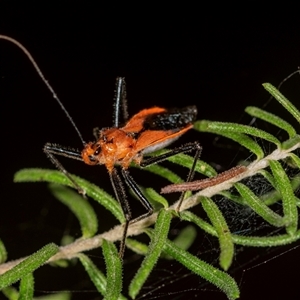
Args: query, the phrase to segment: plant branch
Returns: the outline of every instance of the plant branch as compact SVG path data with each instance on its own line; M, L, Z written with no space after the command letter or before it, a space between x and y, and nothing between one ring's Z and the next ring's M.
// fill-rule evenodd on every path
M185 211L197 205L201 196L211 197L223 191L231 188L233 184L240 181L245 178L250 177L256 174L261 170L269 166L269 161L271 160L278 161L284 159L289 156L291 152L300 147L300 142L287 149L277 149L267 156L262 159L253 162L247 166L247 170L233 178L211 187L209 187L198 192L184 201L181 206L180 211ZM101 247L103 238L109 241L114 242L121 239L123 232L123 227L121 224L106 232L87 239L79 239L72 243L66 246L60 247L59 252L49 259L47 263L62 259L70 259L78 256L79 253ZM128 236L138 235L144 232L144 229L154 224L156 221L158 213L153 213L152 215L144 219L129 225ZM27 257L5 263L0 266L0 274L4 273L25 259ZM178 201L168 208L171 210L175 210L178 204ZM295 239L295 235L291 238ZM297 232L297 236L300 234Z

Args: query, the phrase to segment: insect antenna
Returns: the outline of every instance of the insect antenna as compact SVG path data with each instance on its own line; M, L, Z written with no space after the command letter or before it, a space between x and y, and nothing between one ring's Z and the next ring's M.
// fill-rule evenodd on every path
M124 124L128 120L129 116L127 108L127 96L125 78L123 77L117 77L116 82L115 94L114 101L114 109L113 122L114 122L113 126L117 128L121 127L120 126L120 108L122 109L123 119Z
M0 35L0 39L3 39L9 41L14 44L22 50L31 62L40 77L52 94L54 99L57 101L61 108L64 112L69 120L76 131L83 145L87 144L86 143L83 139L83 138L80 132L72 118L60 100L52 87L49 83L44 76L42 72L30 53L29 52L23 45L14 39L10 37L4 35Z

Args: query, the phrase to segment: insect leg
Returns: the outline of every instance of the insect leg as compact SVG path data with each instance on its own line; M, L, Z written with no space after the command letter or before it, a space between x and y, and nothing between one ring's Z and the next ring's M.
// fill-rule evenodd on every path
M123 117L123 122L126 122L128 119L127 100L126 86L125 79L124 77L117 77L116 81L116 85L114 101L114 114L113 118L114 122L113 126L117 128L120 127L120 109L122 109Z
M84 196L85 196L85 192L75 181L71 176L70 174L63 166L55 156L56 155L64 156L70 158L82 161L81 154L78 150L70 149L61 146L56 144L46 143L43 149L47 156L50 160L57 168L59 170L71 181L78 192Z
M196 141L197 142L183 144L183 145L177 148L175 148L165 153L160 155L147 158L145 159L144 157L140 164L141 167L146 167L150 165L158 163L167 159L168 158L180 153L185 153L190 152L196 150L198 154L198 158L197 159L199 158L201 154L202 148L198 142Z
M152 214L153 213L153 209L146 197L143 194L139 188L137 184L134 180L129 173L130 172L126 169L122 168L121 171L126 184L127 184L129 188L131 188L147 211L148 212L144 214L131 221L131 223L136 222Z
M197 141L193 143L188 143L181 146L163 154L155 157L151 157L143 160L140 164L141 167L145 167L162 161L177 154L181 153L185 153L196 150L195 154L193 164L189 172L186 183L187 182L191 182L193 179L195 171L196 164L201 154L202 150L202 148L198 142ZM186 192L182 192L182 193L179 199L177 208L176 209L178 213L179 211L182 203Z
M190 182L193 180L195 172L195 169L197 161L201 155L202 149L202 148L197 141L195 144L195 150L196 150L192 167L191 168L188 175L187 180L186 182ZM186 193L184 192L182 192L180 197L178 203L176 210L178 213L180 210L180 208L184 199Z
M109 173L110 175L110 179L117 199L120 204L124 214L126 220L124 226L123 236L122 237L120 246L119 253L120 258L123 258L125 249L125 242L127 234L129 223L131 221L132 217L130 209L126 195L123 184L119 175L116 168L115 168Z

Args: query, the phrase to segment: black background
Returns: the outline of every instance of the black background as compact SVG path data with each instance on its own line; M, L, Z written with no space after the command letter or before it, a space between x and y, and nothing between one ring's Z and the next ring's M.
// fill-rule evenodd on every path
M172 11L161 11L159 7L121 7L117 5L109 8L96 4L81 2L31 4L2 6L0 33L14 37L29 50L73 118L86 140L92 139L92 128L112 126L112 105L115 77L126 76L130 115L153 105L167 107L197 105L200 119L249 122L250 118L243 114L244 107L248 105L263 107L269 97L261 85L264 81L276 85L299 66L299 55L300 43L299 24L276 21L274 17L238 14L230 16L218 14L209 10L200 11L195 7L172 7ZM17 47L6 41L0 39L1 125L1 188L0 235L8 249L10 259L15 259L29 254L50 242L60 243L63 227L78 237L80 233L76 222L65 207L53 200L44 184L12 184L13 174L19 169L29 167L54 168L43 152L42 147L48 141L80 149L81 144L73 128L36 73L29 61ZM263 299L266 295L275 299L295 297L298 293L295 287L299 262L299 248L245 273L240 284L242 299ZM226 169L234 165L237 150L230 151L213 145L214 136L197 134L190 132L181 140L186 141L198 139L203 147L202 159ZM176 282L176 287L166 284L167 289L160 290L152 297L167 300L166 292L177 291L173 299L200 297L206 299L225 298L222 294L208 292L195 279L187 283ZM63 164L68 170L91 180L112 193L105 167L89 167L75 161L63 160ZM294 89L300 82L293 80L283 88L284 93L299 107L299 90ZM37 289L55 290L66 289L81 289L75 284L81 280L76 278L71 284L37 286ZM288 116L274 100L266 109ZM100 222L104 219L105 227L113 219L100 210ZM282 248L270 255L261 257L262 262L286 250ZM78 293L78 299L95 299L95 295ZM242 278L238 272L233 274L239 283ZM77 276L83 276L78 266ZM238 264L246 264L237 257ZM65 269L61 273L68 274Z

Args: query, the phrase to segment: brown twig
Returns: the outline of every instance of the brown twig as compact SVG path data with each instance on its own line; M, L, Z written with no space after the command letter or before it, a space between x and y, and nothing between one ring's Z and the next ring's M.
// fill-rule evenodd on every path
M237 176L238 175L245 172L248 168L244 166L236 166L213 177L195 181L178 184L173 184L166 186L165 187L161 189L161 193L165 194L166 193L180 192L187 191L195 191L199 190L219 184Z

